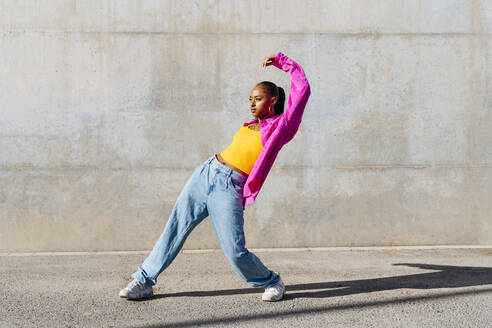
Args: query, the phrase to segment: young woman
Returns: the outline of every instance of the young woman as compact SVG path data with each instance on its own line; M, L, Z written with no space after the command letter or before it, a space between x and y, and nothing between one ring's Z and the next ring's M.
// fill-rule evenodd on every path
M252 253L246 248L243 227L243 212L246 206L252 204L257 196L280 149L293 138L297 131L310 94L310 87L303 70L297 63L282 53L265 57L262 63L263 68L272 65L289 73L291 80L291 87L286 108L284 113L285 94L283 89L268 81L260 82L252 89L250 97L250 111L255 120L243 124L234 136L232 143L222 153L213 155L196 168L186 183L176 202L165 227L150 254L132 275L133 279L118 295L123 298L136 299L153 295L152 285L156 284L158 275L168 267L181 249L187 237L196 225L209 215L219 243L234 271L252 287L264 287L265 291L262 296L263 301L278 301L284 297L285 287L278 273L271 271Z

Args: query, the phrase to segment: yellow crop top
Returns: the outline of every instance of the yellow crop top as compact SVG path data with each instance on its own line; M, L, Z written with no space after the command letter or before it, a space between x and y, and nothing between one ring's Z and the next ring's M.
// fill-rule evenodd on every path
M233 138L233 142L220 154L227 162L238 168L249 175L257 159L263 148L260 135L260 131L256 131L251 129L246 126L242 126L236 133Z

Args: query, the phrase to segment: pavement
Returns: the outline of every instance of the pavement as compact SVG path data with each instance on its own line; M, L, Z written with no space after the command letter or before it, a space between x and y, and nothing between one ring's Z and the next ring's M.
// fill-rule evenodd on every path
M0 256L0 327L273 327L492 327L492 248L478 249L378 249L356 250L262 250L255 252L270 269L280 272L287 289L284 300L272 303L260 301L263 289L251 288L234 273L220 251L202 252L182 252L165 272L160 275L154 289L155 297L136 301L119 298L118 293L131 279L130 275L145 258L148 252L67 254L14 254Z

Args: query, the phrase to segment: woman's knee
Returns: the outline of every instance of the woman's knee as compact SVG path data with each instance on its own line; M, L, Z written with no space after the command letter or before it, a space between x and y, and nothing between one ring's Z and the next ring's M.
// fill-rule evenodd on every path
M250 252L246 249L242 249L242 250L231 251L226 253L226 255L229 260L233 265L237 266L243 263L249 262L251 256Z

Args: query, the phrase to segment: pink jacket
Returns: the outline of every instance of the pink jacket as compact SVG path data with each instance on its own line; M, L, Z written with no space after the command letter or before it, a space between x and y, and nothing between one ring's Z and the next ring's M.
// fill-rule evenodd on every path
M274 66L284 71L289 73L291 80L291 86L288 100L286 104L284 113L262 120L260 126L260 134L263 148L252 169L245 183L243 194L243 209L248 205L252 204L257 196L281 148L293 138L296 133L301 122L302 116L310 94L310 86L303 70L297 63L279 51L274 60ZM244 123L243 126L258 122L258 118L252 121Z

